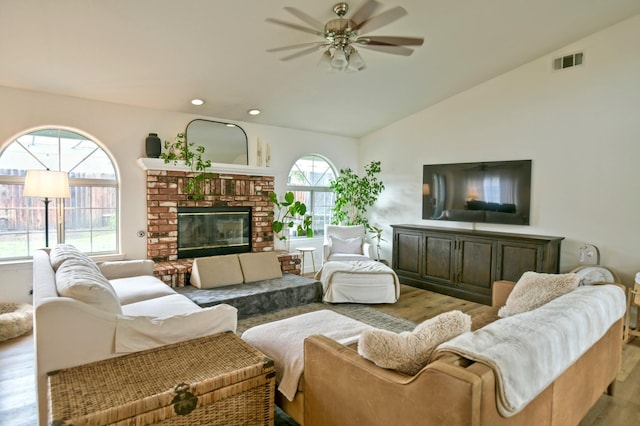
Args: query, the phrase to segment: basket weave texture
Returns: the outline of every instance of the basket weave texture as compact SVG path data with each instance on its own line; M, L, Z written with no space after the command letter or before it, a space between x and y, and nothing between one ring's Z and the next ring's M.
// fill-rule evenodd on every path
M186 425L273 425L275 376L273 362L259 351L246 343L233 333L222 333L54 372L49 374L50 424L55 425ZM172 402L178 398L176 390L181 385L190 392L193 402L197 398L197 407L187 415L178 415Z

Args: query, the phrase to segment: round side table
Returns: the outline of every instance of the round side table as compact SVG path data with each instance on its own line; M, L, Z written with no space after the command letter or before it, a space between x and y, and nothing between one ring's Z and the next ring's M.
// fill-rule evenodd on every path
M310 253L313 267L313 273L315 274L316 270L315 269L315 263L314 256L315 248L313 247L298 247L297 250L302 253L301 254L302 260L301 270L301 274L303 275L305 270L305 255L306 253Z

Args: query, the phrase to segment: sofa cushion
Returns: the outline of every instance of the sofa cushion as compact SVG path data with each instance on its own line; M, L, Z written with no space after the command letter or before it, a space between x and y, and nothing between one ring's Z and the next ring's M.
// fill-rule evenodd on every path
M361 237L350 238L346 239L338 238L340 237L331 236L330 239L331 243L330 248L330 253L353 254L363 254L362 245L363 241Z
M98 266L103 275L109 280L114 279L145 275L153 275L155 263L151 260L142 259L144 260L107 261L99 263Z
M109 282L99 271L93 262L90 264L82 260L68 258L59 267L55 275L57 292L60 296L72 298L88 304L110 313L118 314L122 313L121 307L115 291Z
M89 266L93 266L97 270L98 268L94 261L90 259L88 255L72 245L68 244L59 244L52 248L49 255L51 264L55 272L67 259L73 259L85 262Z
M390 331L378 329L364 331L360 337L358 344L358 351L360 355L383 368L393 369L410 375L414 375L430 362L431 356L437 346L471 329L471 316L460 311L450 311L427 320L416 326L412 332L395 333Z
M161 318L193 312L196 312L202 309L186 297L178 294L173 294L151 299L132 303L122 306L122 314L130 316L143 316Z
M263 252L259 253L245 253L238 255L245 282L253 282L262 280L278 278L282 277L281 265L275 252Z
M244 277L237 254L226 255L196 258L193 263L190 281L191 285L200 288L211 288L230 285L239 284L244 281Z
M538 273L529 271L524 273L518 281L509 295L505 305L498 311L498 316L502 318L535 309L562 295L570 292L578 287L580 280L577 274L573 273L561 274L554 274Z
M125 305L168 295L175 294L175 290L155 277L147 275L140 276L114 279L109 281L113 288L119 300L121 305Z

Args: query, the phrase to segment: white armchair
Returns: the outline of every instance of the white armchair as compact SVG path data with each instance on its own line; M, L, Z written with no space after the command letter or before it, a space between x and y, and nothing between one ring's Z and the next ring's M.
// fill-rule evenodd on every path
M373 246L365 241L365 229L364 225L345 226L333 225L325 225L323 249L323 262L332 261L345 261L370 260L374 258L373 251Z

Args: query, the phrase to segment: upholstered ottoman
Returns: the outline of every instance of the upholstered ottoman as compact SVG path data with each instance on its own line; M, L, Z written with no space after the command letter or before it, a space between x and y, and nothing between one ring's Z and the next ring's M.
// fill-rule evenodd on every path
M245 331L240 337L244 340L274 361L278 388L276 395L276 403L290 416L299 423L303 424L304 392L303 376L304 358L304 340L311 335L324 335L344 345L349 345L357 342L362 332L373 327L364 323L329 310L320 310L253 327Z
M368 261L333 261L325 262L315 278L322 282L323 290L323 301L333 303L365 303L369 304L382 303L394 303L398 300L400 292L399 280L393 269L380 262L370 260Z

